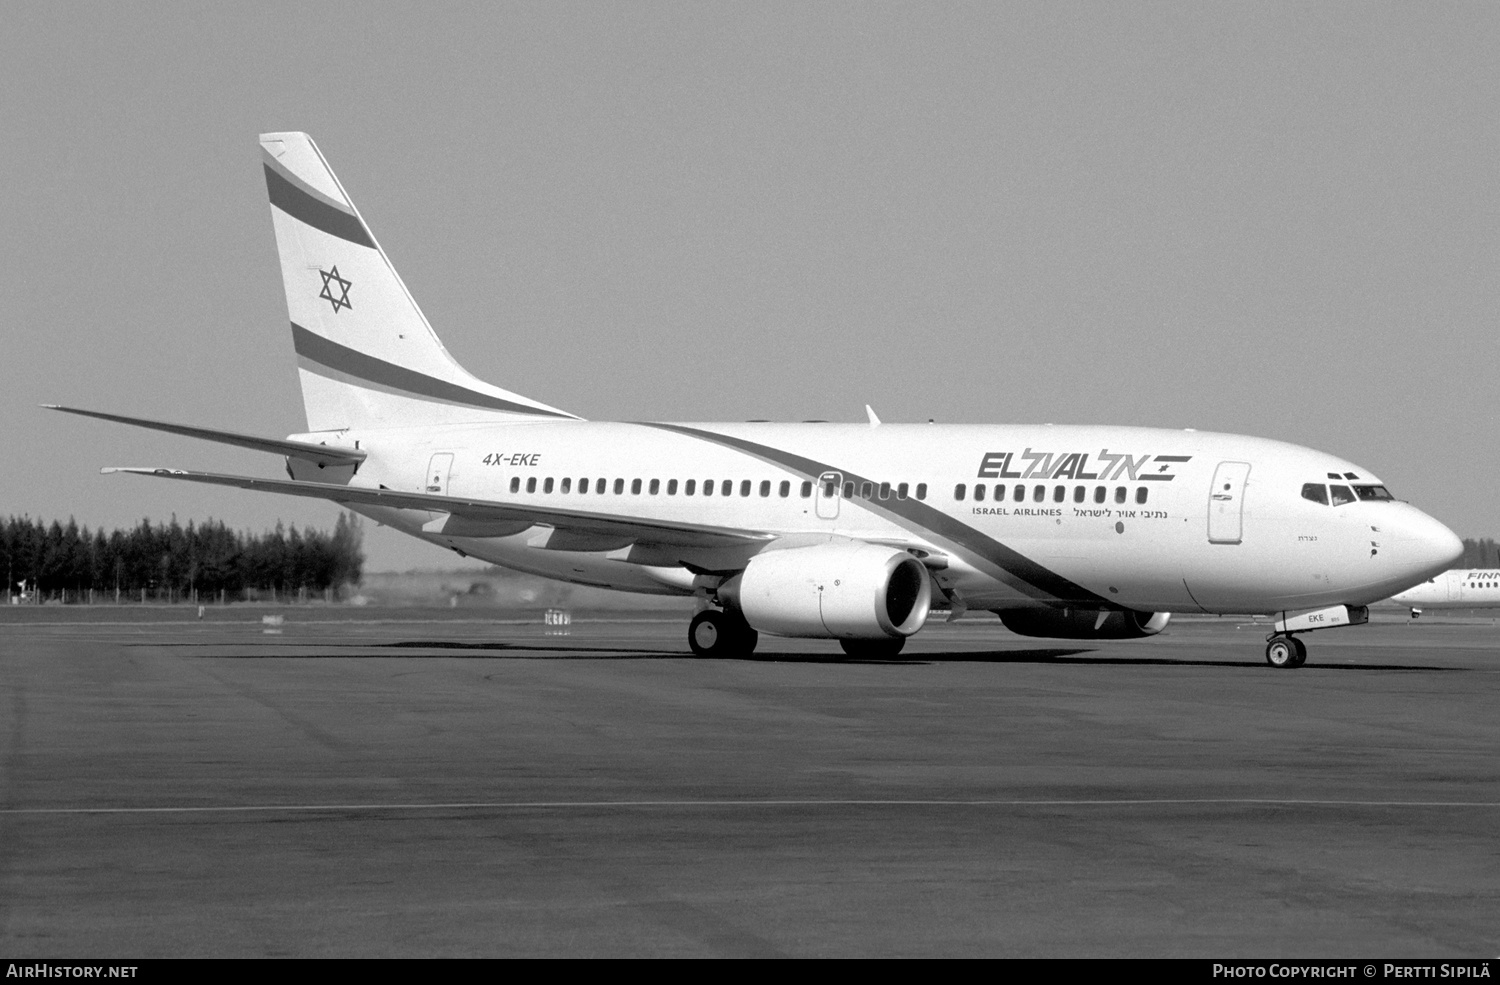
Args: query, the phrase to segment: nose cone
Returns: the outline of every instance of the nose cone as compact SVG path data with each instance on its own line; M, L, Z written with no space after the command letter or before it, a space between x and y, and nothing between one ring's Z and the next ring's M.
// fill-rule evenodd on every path
M1463 555L1464 548L1460 539L1442 523L1414 508L1406 507L1398 518L1394 530L1396 560L1413 582L1421 581L1449 568Z

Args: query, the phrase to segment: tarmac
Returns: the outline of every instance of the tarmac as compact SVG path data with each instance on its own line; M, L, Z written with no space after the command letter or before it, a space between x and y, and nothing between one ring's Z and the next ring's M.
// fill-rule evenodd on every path
M1031 640L1008 634L991 616L928 626L896 661L851 662L830 642L767 639L750 659L696 660L687 652L685 619L484 620L473 613L290 608L276 627L245 606L209 609L55 608L0 614L0 957L448 956L1493 957L1500 953L1500 629L1490 619L1395 619L1309 635L1306 667L1273 671L1262 659L1267 626L1242 619L1178 620L1156 638L1115 642Z

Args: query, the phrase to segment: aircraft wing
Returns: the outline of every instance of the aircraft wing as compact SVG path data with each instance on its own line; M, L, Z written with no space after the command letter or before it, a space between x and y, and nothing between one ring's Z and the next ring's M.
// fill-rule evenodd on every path
M608 513L565 509L370 487L196 472L162 468L115 468L100 469L102 474L127 473L328 500L339 503L448 514L448 523L437 531L455 536L496 536L502 531L513 534L534 525L551 526L577 546L564 548L560 541L553 549L602 550L611 542L619 545L638 543L694 548L748 547L775 539L770 533L694 524L658 521Z
M309 460L319 465L341 465L356 464L365 460L367 453L362 450L336 447L284 439L275 439L186 425L48 404L43 404L43 408L211 441Z

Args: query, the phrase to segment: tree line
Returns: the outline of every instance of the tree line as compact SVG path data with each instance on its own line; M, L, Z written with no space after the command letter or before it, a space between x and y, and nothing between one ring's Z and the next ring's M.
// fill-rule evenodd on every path
M273 598L305 596L315 592L329 598L361 580L364 557L359 516L341 512L331 533L277 524L274 530L260 535L228 529L221 520L180 525L175 516L165 524L143 520L133 528L106 533L102 527L92 532L71 518L64 524L11 516L0 531L0 569L9 573L8 595L26 592L31 598L70 601L227 601L258 598L269 592Z
M1465 568L1500 568L1500 543L1493 539L1487 538L1481 539L1463 538L1464 554L1455 566Z

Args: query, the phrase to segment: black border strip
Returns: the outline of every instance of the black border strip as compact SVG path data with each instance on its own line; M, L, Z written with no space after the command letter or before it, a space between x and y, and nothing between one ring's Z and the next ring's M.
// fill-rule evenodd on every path
M960 545L975 555L993 564L1013 579L1007 583L1016 589L1043 600L1086 604L1103 609L1118 610L1121 606L1078 585L949 515L914 499L869 501L870 507L890 514L909 527ZM850 471L747 440L679 425L649 423L645 425L735 448L782 467L798 472L815 481L823 472L841 472L847 480L859 482L874 481Z
M296 355L333 372L375 385L391 388L415 396L512 413L571 420L576 418L571 415L518 403L482 393L399 366L336 343L292 322L291 326Z

